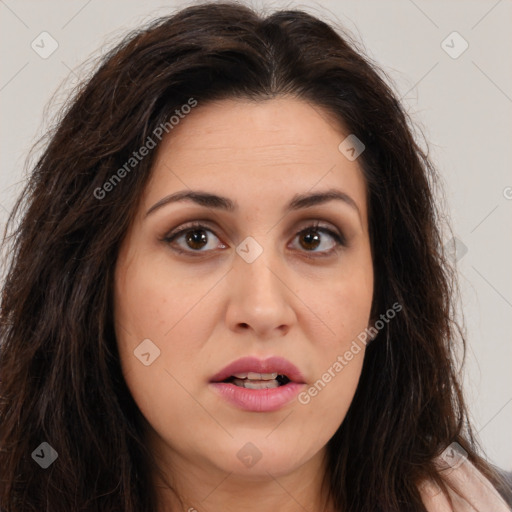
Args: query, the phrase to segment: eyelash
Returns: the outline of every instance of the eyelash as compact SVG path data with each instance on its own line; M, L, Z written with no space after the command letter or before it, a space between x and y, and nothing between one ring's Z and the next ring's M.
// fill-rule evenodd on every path
M308 258L328 257L336 252L342 247L346 247L346 241L343 235L341 235L329 228L320 226L319 222L317 221L296 233L294 238L304 233L311 232L324 233L330 236L336 243L335 247L328 251L319 252L313 251L304 251ZM178 238L182 235L191 231L202 230L211 232L218 238L211 228L198 222L193 222L183 226L177 231L172 232L165 236L162 241L170 245ZM187 254L193 257L198 257L210 251L184 250L173 246L173 250L180 254ZM308 252L316 255L314 256L307 256Z

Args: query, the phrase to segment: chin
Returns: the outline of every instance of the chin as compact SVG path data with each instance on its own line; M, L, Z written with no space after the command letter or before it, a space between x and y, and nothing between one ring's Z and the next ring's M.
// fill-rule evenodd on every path
M315 454L316 450L310 448L309 452L299 451L296 443L290 443L288 447L283 443L283 439L270 441L264 437L269 435L266 431L258 441L254 435L252 441L247 441L230 443L230 447L221 458L214 461L216 465L224 471L229 472L249 480L261 480L268 479L270 475L277 477L286 475L294 471L311 458Z

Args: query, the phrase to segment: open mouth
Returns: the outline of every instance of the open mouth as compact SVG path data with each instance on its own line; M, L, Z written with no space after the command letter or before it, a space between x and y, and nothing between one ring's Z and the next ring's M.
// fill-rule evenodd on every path
M265 373L246 372L234 374L221 382L232 384L236 386L251 389L267 389L276 388L288 384L291 380L285 375L274 373Z
M229 364L210 379L211 390L237 409L253 412L271 412L279 410L292 402L300 391L306 384L305 378L296 366L285 358L275 356L262 359L251 356L245 356Z

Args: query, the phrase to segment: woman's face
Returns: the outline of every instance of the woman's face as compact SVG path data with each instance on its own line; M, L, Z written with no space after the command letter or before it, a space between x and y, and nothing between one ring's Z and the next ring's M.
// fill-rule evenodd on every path
M341 424L354 395L362 367L364 348L360 342L349 360L344 356L368 325L373 292L373 272L369 238L365 182L357 160L349 160L337 147L349 135L329 120L320 109L298 99L281 98L258 102L227 100L196 107L162 140L152 174L134 221L121 247L115 275L115 312L116 332L124 377L138 407L150 426L148 442L173 471L231 473L248 479L284 475L320 464L326 444ZM207 194L225 199L164 201L177 192ZM227 370L228 375L237 374L236 381L220 383L222 370L237 360L250 357L256 360ZM341 199L319 201L306 199L330 190L339 192ZM293 382L277 378L273 374L286 374Z

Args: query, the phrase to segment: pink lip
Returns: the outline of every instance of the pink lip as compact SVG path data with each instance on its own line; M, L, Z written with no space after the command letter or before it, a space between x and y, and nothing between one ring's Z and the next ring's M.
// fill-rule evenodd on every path
M212 377L210 382L221 382L236 373L252 372L259 373L276 373L287 376L290 380L296 383L304 383L304 377L295 365L283 358L279 357L271 357L264 360L260 360L254 357L245 357L235 361L227 366L218 373Z
M264 360L260 360L253 357L245 357L230 364L213 377L210 382L212 389L234 406L247 411L258 412L271 412L279 409L293 400L305 385L304 378L296 366L283 358L273 357ZM234 374L244 372L269 373L277 373L288 377L291 381L277 388L265 389L250 389L237 386L231 383L221 382Z

